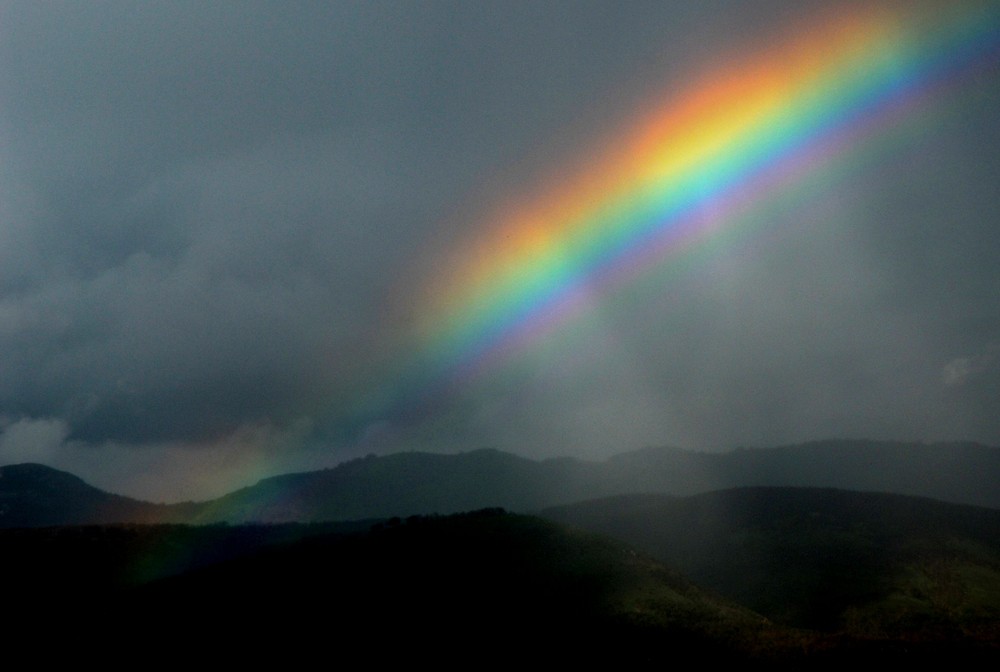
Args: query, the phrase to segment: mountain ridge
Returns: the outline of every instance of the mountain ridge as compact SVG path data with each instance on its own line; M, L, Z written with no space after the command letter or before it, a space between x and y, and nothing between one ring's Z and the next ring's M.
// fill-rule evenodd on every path
M74 474L36 463L23 463L0 466L0 527L37 527L63 525L92 524L179 522L189 517L194 512L189 504L167 505L148 502L103 491L89 484Z
M619 454L600 462L567 457L536 460L491 448L452 454L406 452L357 458L328 469L291 473L266 478L210 501L163 505L106 493L63 471L66 487L52 488L41 465L0 467L0 527L119 522L267 523L361 519L457 512L492 507L525 512L601 497L633 493L693 494L743 486L825 487L916 496L1000 509L1000 448L967 442L933 444L855 440L828 440L769 448L737 449L727 453L700 453L677 448L647 448ZM10 474L35 474L30 478L9 478Z

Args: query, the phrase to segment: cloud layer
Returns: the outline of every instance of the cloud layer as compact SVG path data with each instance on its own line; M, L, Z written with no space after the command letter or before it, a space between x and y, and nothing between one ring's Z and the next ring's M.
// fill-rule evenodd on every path
M996 183L1000 182L1000 77L988 70L926 123L898 129L893 145L860 173L821 187L806 206L772 207L744 235L686 268L655 271L593 303L585 316L505 367L415 418L375 418L346 434L336 425L337 407L349 405L420 310L421 287L436 279L459 240L467 240L497 207L537 188L537 182L629 118L648 96L663 97L708 66L769 41L826 3L577 3L572 6L529 3L5 3L0 4L0 349L0 463L37 460L75 469L107 488L170 499L207 496L253 476L335 462L360 453L405 448L456 450L492 445L530 455L601 454L657 443L712 449L839 436L1000 441L1000 376L995 355L1000 329Z

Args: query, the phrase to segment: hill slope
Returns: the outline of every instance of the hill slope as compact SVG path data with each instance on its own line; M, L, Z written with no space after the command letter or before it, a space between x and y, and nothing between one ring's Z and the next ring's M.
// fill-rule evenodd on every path
M11 627L27 624L20 643L41 637L88 644L114 632L119 653L156 651L158 657L217 656L244 662L315 662L315 656L378 663L426 662L453 667L531 659L546 662L664 662L686 652L713 660L769 658L800 649L804 636L773 626L756 614L706 594L675 573L618 542L529 517L490 510L441 518L416 518L361 534L326 534L252 549L244 556L135 587L119 582L99 590L32 581L33 588L5 600L5 608L23 615ZM73 564L87 547L115 541L113 535L80 535L76 547L64 544L62 561ZM50 534L48 530L10 530L3 535ZM237 528L243 537L267 528ZM224 528L202 528L218 535L234 534ZM42 617L47 626L41 633L32 630Z
M1000 508L1000 449L972 444L906 444L856 441L832 441L777 448L745 450L719 454L698 453L668 448L647 449L619 455L600 463L568 458L535 461L494 450L481 450L453 455L406 453L355 460L328 470L272 478L218 499L202 512L202 521L254 521L322 520L453 512L495 506L522 512L602 496L642 492L656 492L683 495L741 486L811 486L887 492L937 498L947 501Z
M890 589L925 589L927 605L944 598L961 616L919 613L917 621L871 620L898 630L850 627L828 634L791 629L695 587L689 580L622 543L534 518L493 511L386 522L367 533L323 526L118 526L1 530L0 545L14 580L3 583L6 636L40 658L64 664L92 654L106 661L131 661L152 655L166 664L203 660L300 666L318 660L413 664L420 661L446 668L539 661L544 664L668 665L686 657L759 668L837 667L854 662L922 660L940 664L1000 658L995 602L987 592L957 600L952 564L920 565L922 559L948 559L927 552L926 540L889 551L888 562L870 562L881 555L838 539L864 537L867 517L858 531L838 518L839 533L831 535L826 524L805 524L815 532L797 541L801 525L767 513L786 509L780 498L756 493L763 506L750 506L747 521L764 527L758 538L769 539L768 525L790 530L792 544L776 546L805 552L773 576L775 583L797 578L800 602L824 594L809 590L838 575L820 570L845 547L857 581L879 589L853 613L867 619L901 598L869 578L873 568L893 567L893 552L908 562L903 569L930 570L916 583L896 573L884 574ZM959 588L996 588L992 545L976 542L979 528L991 535L993 522L971 515L957 537L962 569L975 568L977 580L958 583ZM907 514L908 498L901 498L889 522L920 527L929 519ZM796 507L807 521L828 516L828 509L811 510L799 496ZM867 504L834 503L833 510L867 509ZM755 565L736 558L740 571ZM732 501L744 512L745 497Z
M544 517L620 538L681 571L698 583L780 622L798 626L846 632L859 637L989 641L1000 645L1000 511L895 495L819 489L751 488L716 492L681 498L654 495L613 497L545 510Z
M189 506L168 506L149 503L105 492L88 484L74 475L37 464L20 464L0 467L0 528L85 524L104 524L124 522L165 522L189 518L195 511Z

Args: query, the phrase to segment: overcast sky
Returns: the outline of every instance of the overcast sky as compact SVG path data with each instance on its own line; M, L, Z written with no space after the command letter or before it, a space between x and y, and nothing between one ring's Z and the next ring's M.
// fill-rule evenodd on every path
M407 356L407 327L460 244L492 224L489 217L586 154L590 138L608 138L649 99L667 100L701 72L783 39L831 3L781 2L41 2L0 0L0 464L35 461L67 469L108 490L160 500L208 497L272 473L331 465L358 455L415 449L448 452L490 446L530 456L602 456L655 444L712 450L839 437L1000 442L1000 59L921 111L919 123L901 123L885 141L840 157L842 169L822 171L807 197L763 205L745 231L679 263L666 262L596 298L582 314L560 325L543 346L520 350L492 372L449 390L417 414L391 409L351 420L352 399L393 384L378 363Z

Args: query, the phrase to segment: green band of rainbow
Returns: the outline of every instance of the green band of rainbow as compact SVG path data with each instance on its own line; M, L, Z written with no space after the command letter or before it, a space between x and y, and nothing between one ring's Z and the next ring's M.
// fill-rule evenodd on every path
M996 73L1000 59L1000 8L995 4L888 5L818 20L781 45L702 78L699 84L668 98L606 144L614 149L589 155L580 166L561 171L547 194L531 203L515 202L486 228L487 234L462 250L458 267L441 279L421 315L425 318L415 340L418 345L383 374L352 416L359 427L376 418L405 418L470 376L477 376L574 316L589 299L711 238L739 221L739 213L774 198L796 180L817 171L926 106L948 101L942 93L965 85L968 73Z

